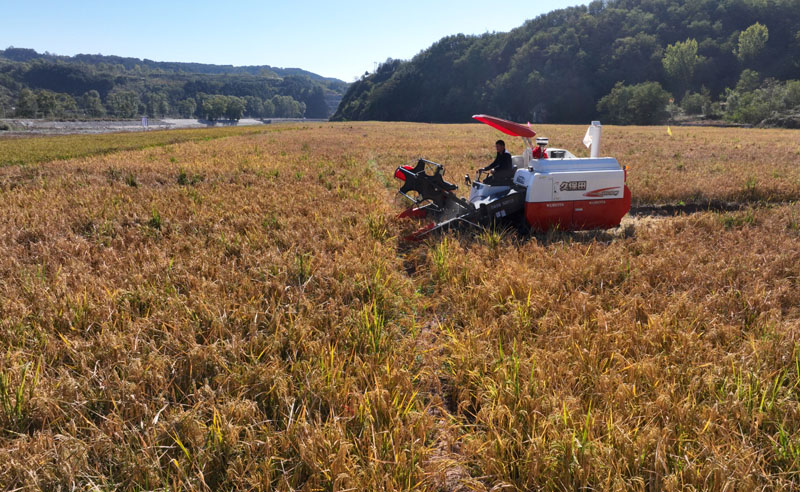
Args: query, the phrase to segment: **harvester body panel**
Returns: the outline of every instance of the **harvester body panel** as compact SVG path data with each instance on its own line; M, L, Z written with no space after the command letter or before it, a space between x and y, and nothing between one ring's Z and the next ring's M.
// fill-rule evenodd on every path
M510 192L510 186L492 186L478 181L474 181L471 186L469 198L469 202L476 206L476 207L485 202L490 201Z

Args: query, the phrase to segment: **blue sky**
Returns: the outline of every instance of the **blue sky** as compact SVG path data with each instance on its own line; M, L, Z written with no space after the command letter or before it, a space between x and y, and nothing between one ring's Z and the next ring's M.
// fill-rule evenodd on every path
M0 33L0 50L10 46L30 48L62 55L84 53L125 56L158 60L240 65L269 65L279 67L297 67L350 82L387 58L408 59L444 36L459 33L472 34L507 31L522 24L526 20L556 9L588 3L580 0L527 1L509 0L502 3L472 0L449 2L414 0L388 2L359 0L332 2L309 0L303 2L243 1L155 1L151 0L101 1L0 0L4 21Z

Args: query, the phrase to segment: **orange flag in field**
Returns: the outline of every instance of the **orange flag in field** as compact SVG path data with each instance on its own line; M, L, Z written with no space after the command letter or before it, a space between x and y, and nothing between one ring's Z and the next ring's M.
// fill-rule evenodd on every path
M672 132L670 126L668 126L667 129L667 134L670 136L672 136Z

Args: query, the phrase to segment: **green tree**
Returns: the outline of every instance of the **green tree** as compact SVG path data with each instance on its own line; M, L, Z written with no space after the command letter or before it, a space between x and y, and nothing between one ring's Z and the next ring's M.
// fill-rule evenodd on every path
M710 108L711 102L710 92L704 86L700 93L687 93L682 100L680 106L688 115L699 115L709 111L706 111Z
M63 116L69 114L73 114L77 112L78 108L76 100L72 96L64 93L60 93L56 94L57 104L56 115Z
M146 92L143 98L146 113L151 117L156 117L166 115L169 111L169 105L167 95L161 92Z
M759 73L753 70L746 69L741 72L735 91L742 93L754 91L761 85L761 78Z
M245 103L243 99L238 97L232 96L227 96L225 113L225 117L231 120L238 121L242 116L245 110Z
M38 109L37 98L33 91L27 88L22 88L18 94L16 108L16 116L32 118L36 117Z
M787 115L791 118L791 113L800 106L800 80L783 82L768 78L761 82L758 73L751 70L744 70L735 89L727 89L725 96L726 103L725 118L737 122L756 125L767 120L780 120Z
M5 118L6 116L11 114L11 108L13 104L13 95L11 91L6 87L0 85L0 118Z
M177 108L179 115L184 118L190 118L194 116L197 109L197 104L194 98L189 98L181 100L178 104Z
M104 116L106 114L106 110L102 103L99 93L95 90L91 90L83 94L81 101L81 105L87 115L96 118Z
M139 97L135 92L128 90L113 92L107 97L107 103L112 114L115 116L123 118L133 118L137 113L139 105Z
M757 91L747 92L730 91L727 95L726 100L726 119L740 123L757 124L769 116L771 112L770 104Z
M740 33L738 39L738 46L735 53L740 60L744 62L754 59L764 48L769 38L769 33L767 27L757 22Z
M800 109L800 80L792 80L786 82L785 101L785 106L789 109Z
M261 117L273 117L275 113L275 106L271 100L264 100L262 106L262 110Z
M662 62L663 66L668 77L674 81L680 93L683 93L690 85L696 69L702 58L698 54L698 42L694 39L688 39L684 42L678 42L667 46Z
M245 110L245 114L251 117L263 117L263 102L261 98L254 96L245 96L244 98L246 106Z
M302 117L305 112L305 105L297 101L290 96L276 95L271 100L274 107L274 116L281 118L295 118Z
M224 116L227 109L227 98L222 95L211 95L202 93L198 93L198 97L200 108L200 112L203 118L212 121L222 118Z
M212 95L208 100L208 111L209 119L214 120L220 119L224 116L227 109L227 98L222 95Z
M57 100L56 95L53 91L45 90L40 90L36 92L36 97L38 109L38 113L43 117L51 117L56 113L57 107Z
M597 109L606 115L611 123L622 124L653 125L664 122L668 116L666 108L670 98L670 94L664 90L658 82L649 82L628 86L619 81L608 95L604 96L597 105Z

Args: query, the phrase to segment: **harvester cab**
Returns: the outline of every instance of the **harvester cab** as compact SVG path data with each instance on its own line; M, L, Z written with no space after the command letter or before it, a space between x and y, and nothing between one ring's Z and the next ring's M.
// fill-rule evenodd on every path
M405 238L409 240L419 240L431 232L461 224L480 226L499 219L518 220L533 231L543 231L553 228L564 230L578 230L616 227L630 208L631 195L626 183L628 167L623 167L612 157L598 157L602 131L599 122L593 122L583 142L591 147L591 157L579 158L565 149L548 148L549 138L537 137L535 149L531 140L537 134L528 126L495 117L481 114L472 117L510 136L521 137L525 145L521 155L512 156L512 163L515 169L513 179L506 185L487 184L483 180L483 173L479 171L473 181L467 174L464 179L470 191L467 199L458 197L455 193L457 186L444 180L444 166L421 158L415 166L402 166L397 168L394 176L405 182L399 192L414 204L398 217L431 218L435 221Z

